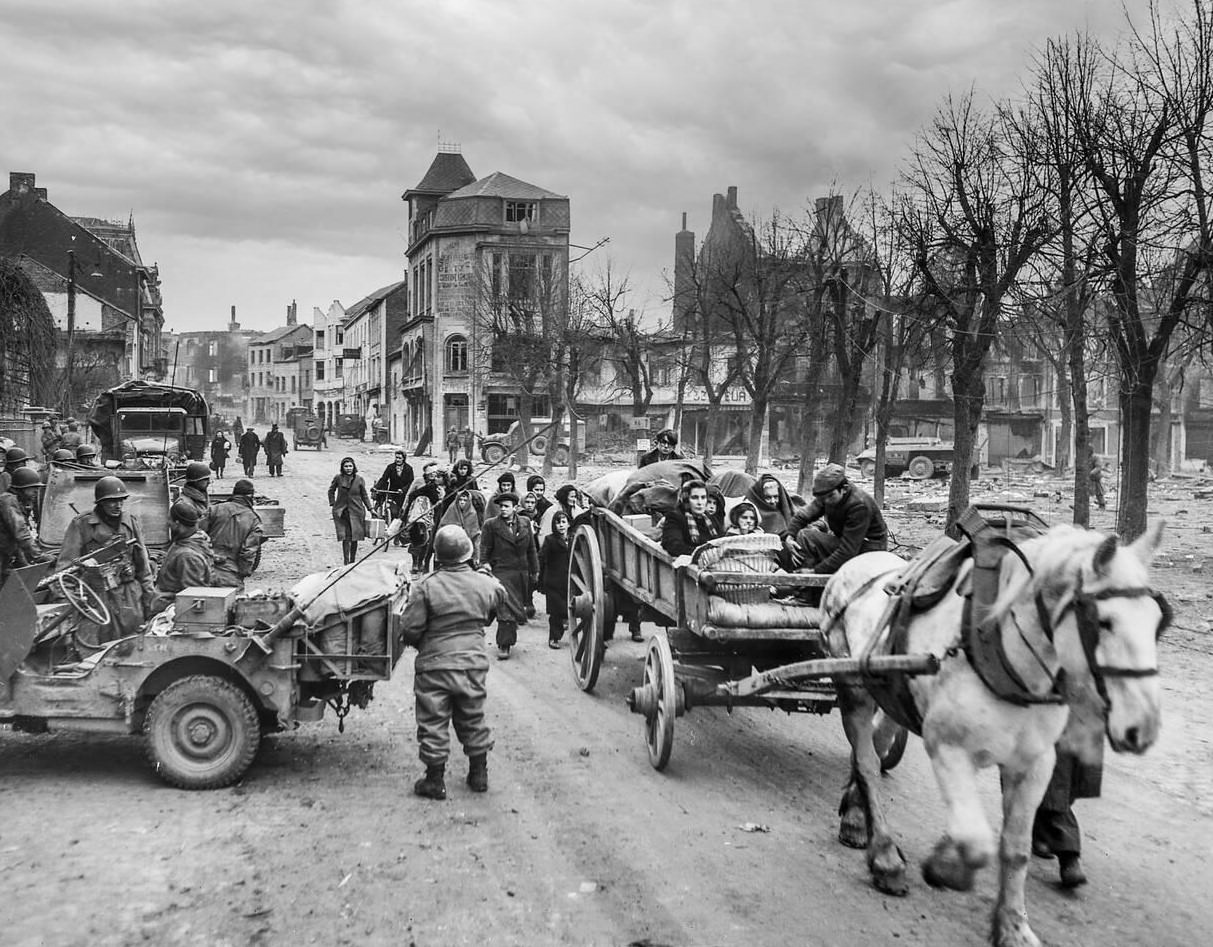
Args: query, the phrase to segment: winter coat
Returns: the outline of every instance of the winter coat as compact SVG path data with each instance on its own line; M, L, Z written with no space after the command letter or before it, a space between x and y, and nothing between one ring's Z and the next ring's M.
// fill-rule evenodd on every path
M220 469L225 466L231 451L231 444L224 435L217 435L212 441L210 448L211 463L213 468Z
M512 523L508 523L498 515L486 520L482 528L480 543L480 561L491 566L495 573L515 572L528 577L538 574L538 558L531 521L524 514L516 514Z
M239 451L242 461L246 464L254 464L257 458L257 455L261 448L261 440L253 430L247 430L241 437L239 443Z
M399 516L414 480L414 471L407 461L400 470L394 462L387 466L374 485L377 502L389 506L395 519Z
M260 561L260 548L265 539L260 515L252 508L251 498L237 494L230 500L213 506L206 529L211 541L217 569L234 573L240 580L252 574Z
M331 507L338 540L360 541L365 539L365 523L367 512L372 505L364 480L359 474L347 475L339 474L332 479L328 491L328 499ZM342 514L348 514L348 528L345 519Z
M262 444L268 463L272 465L279 464L287 452L287 448L285 436L281 430L269 432Z
M712 539L718 538L721 534L712 518L706 514L696 515L680 510L673 510L666 514L662 522L660 543L663 549L672 556L690 555L696 548ZM698 538L691 536L689 521L693 516L698 532Z
M776 534L784 534L791 528L791 523L797 512L797 507L784 486L775 478L765 474L746 492L745 499L754 505L758 513L760 528L765 532ZM778 500L773 505L766 500L762 491L763 485L766 480L772 480L779 488Z
M206 531L211 507L209 495L206 491L187 483L182 489L180 499L191 502L198 514L198 529Z
M416 673L438 670L463 670L489 667L484 641L484 628L506 604L506 592L501 582L493 577L476 572L466 563L442 567L417 582L410 591L402 622L402 636L405 642L416 646L419 653L413 666Z
M545 538L539 556L540 570L539 588L545 595L563 600L567 592L567 577L570 553L568 540L554 533ZM549 613L551 608L549 603Z
M819 519L824 519L830 533L838 537L839 542L837 548L812 568L814 572L824 574L833 573L845 562L864 552L887 550L888 532L882 513L871 496L854 484L848 484L847 493L834 509L827 512L821 500L815 497L808 507L794 516L787 531L780 535L794 537L803 529Z
M176 595L185 588L211 586L214 559L209 536L199 529L189 536L173 542L166 554L155 581L156 594L151 603L149 614L157 614L174 602Z

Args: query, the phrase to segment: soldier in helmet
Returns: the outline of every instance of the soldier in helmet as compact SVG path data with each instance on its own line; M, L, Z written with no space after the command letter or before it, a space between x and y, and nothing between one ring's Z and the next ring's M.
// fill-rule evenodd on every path
M0 494L0 585L12 569L30 565L44 560L37 538L37 488L41 486L41 481L36 471L28 467L20 467L13 473L10 491Z
M212 571L212 584L218 587L244 588L244 579L251 575L260 562L260 548L265 539L260 516L253 508L254 484L246 479L241 479L235 484L231 499L213 506L206 526L215 556L215 565Z
M402 637L418 649L414 677L415 709L420 758L426 769L425 777L415 783L414 794L437 800L446 799L445 766L449 753L449 727L451 722L469 760L467 784L474 793L488 789L487 754L494 744L484 714L488 665L483 628L506 603L506 588L496 579L472 569L473 544L461 527L450 523L437 531L433 544L438 569L413 585L403 618Z
M201 529L205 530L210 510L210 500L208 490L211 471L207 463L199 461L193 461L187 465L185 478L186 482L181 492L181 498L193 504L198 510L198 521Z
M212 586L214 557L209 536L199 526L199 515L196 505L183 497L178 499L170 508L170 536L172 541L155 580L155 593L148 614L157 614L173 603L177 594L185 588Z
M67 431L61 435L60 446L75 451L84 441L83 435L80 434L78 423L75 418L69 418L67 422Z
M49 459L51 455L60 445L60 435L55 426L49 420L42 422L41 439L41 444L44 456Z
M12 475L15 470L27 466L29 458L27 454L22 448L15 446L6 450L4 470L0 475L0 492L7 492L11 484Z
M75 450L75 458L78 464L87 467L102 467L96 447L90 444L83 444Z
M54 450L50 457L51 463L56 466L75 466L76 462L76 455L70 450L63 448Z
M76 516L67 526L56 568L64 569L75 560L119 540L125 541L126 545L117 575L119 583L114 589L97 589L110 611L111 619L107 625L99 626L82 620L77 628L77 638L87 644L99 644L136 633L146 617L146 608L154 594L153 572L137 518L123 507L129 495L121 479L106 475L98 480L94 491L95 505L93 510Z

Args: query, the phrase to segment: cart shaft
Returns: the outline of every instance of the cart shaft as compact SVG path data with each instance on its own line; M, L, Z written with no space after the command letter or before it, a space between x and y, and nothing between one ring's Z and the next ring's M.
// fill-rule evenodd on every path
M911 675L936 674L939 666L938 657L929 654L907 655L874 656L865 661L858 658L823 658L794 663L717 685L716 694L721 698L756 696L799 679L830 678L863 673L877 675L894 673Z

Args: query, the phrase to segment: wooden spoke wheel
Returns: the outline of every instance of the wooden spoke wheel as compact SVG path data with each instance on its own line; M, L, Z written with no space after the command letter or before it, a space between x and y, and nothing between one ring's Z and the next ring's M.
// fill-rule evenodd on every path
M570 553L567 586L568 620L570 651L574 677L581 690L591 692L596 684L605 649L604 634L607 599L603 574L602 558L597 536L590 526L583 524L574 531Z
M59 575L57 582L60 591L80 616L93 623L103 626L110 623L111 615L103 599L83 578L74 573L64 572Z
M673 744L674 721L677 714L677 693L672 654L668 641L662 633L651 638L645 662L642 689L652 695L652 704L646 708L644 728L646 742L651 765L658 771L663 771L669 761Z

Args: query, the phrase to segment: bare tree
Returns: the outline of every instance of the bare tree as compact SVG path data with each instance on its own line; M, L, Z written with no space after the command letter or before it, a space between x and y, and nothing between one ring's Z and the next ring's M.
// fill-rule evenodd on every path
M1213 225L1206 176L1210 161L1208 121L1213 103L1213 23L1208 7L1194 1L1187 14L1165 24L1152 3L1143 29L1131 23L1130 35L1115 50L1103 50L1087 37L1075 40L1075 56L1064 75L1074 77L1067 115L1084 168L1092 180L1086 207L1093 220L1111 302L1108 313L1110 340L1117 360L1121 437L1117 531L1129 539L1143 532L1146 524L1151 414L1160 369L1168 355L1174 334L1192 314L1203 317L1208 271L1213 255Z
M1003 109L979 109L971 92L959 98L947 97L929 126L921 132L905 173L906 197L901 220L925 294L938 303L937 313L949 334L954 420L954 457L948 504L949 530L969 504L969 471L975 460L976 438L985 400L984 363L993 343L1006 298L1022 268L1052 234L1052 225L1034 178L1035 144L1009 122Z

